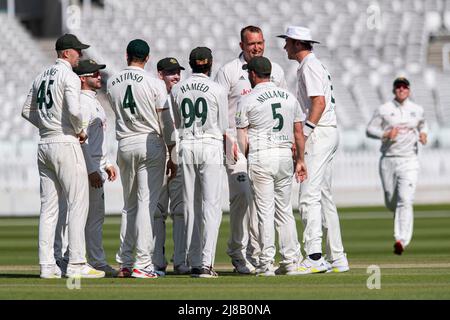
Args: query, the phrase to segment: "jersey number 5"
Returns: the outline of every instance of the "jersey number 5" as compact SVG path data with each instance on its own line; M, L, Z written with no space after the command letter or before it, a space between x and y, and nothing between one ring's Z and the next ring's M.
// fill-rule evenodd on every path
M129 108L132 115L136 114L136 110L137 108L133 95L131 85L128 85L126 91L124 99L122 104L124 109L125 109Z
M40 110L45 106L45 107L48 111L53 105L53 101L52 96L50 89L51 85L53 84L54 80L49 80L46 92L46 81L42 81L37 94L37 99L36 101ZM49 100L47 103L47 95Z
M278 132L282 130L284 124L284 120L282 114L278 113L277 114L277 109L281 108L281 104L280 103L276 103L271 105L272 107L273 120L278 120L278 125L273 127L272 131L274 132Z
M202 127L205 123L207 118L207 104L206 100L202 97L201 97L196 100L194 104L190 98L184 98L181 103L181 108L182 116L184 120L184 128L188 128L192 126L194 122L196 117L201 119L201 123Z

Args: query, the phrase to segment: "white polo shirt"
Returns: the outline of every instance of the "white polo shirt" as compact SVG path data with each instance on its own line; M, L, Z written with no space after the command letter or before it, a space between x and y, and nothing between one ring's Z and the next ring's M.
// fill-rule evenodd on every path
M375 111L373 116L367 127L367 134L369 137L382 139L381 153L386 156L397 156L402 157L415 156L418 151L419 132L427 133L428 129L424 116L424 111L422 107L407 99L402 104L395 100L390 101L382 105ZM393 141L382 138L384 132L395 127L400 127L399 133Z
M248 94L252 90L247 71L242 69L242 66L247 63L244 58L243 53L241 53L238 58L235 59L222 66L217 73L215 80L226 89L228 96L228 110L229 124L230 128L235 128L235 117L237 105L240 98ZM287 89L287 85L283 69L276 63L272 62L271 61L272 67L271 81L275 83L279 87Z
M297 71L297 79L298 83L297 92L297 98L307 119L308 117L312 106L311 97L316 96L324 96L326 105L322 115L317 125L322 126L336 126L337 124L335 109L335 100L333 96L333 88L330 74L326 68L316 57L314 53L309 53L302 61Z

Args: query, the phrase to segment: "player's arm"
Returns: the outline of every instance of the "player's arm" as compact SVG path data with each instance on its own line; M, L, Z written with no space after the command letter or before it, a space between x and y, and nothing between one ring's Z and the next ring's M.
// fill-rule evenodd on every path
M307 119L304 126L304 133L306 138L312 133L316 126L319 122L324 111L326 106L325 95L322 82L322 74L316 70L314 70L311 68L306 68L303 74L304 80L306 87L306 91L308 96L311 101L311 108Z
M89 145L89 139L87 139L81 146L83 153L87 169L88 175L88 179L91 186L91 187L96 188L101 188L103 185L103 180L100 174L97 170L97 166L92 156L91 145Z
M159 86L157 92L157 97L156 101L157 105L157 111L159 123L163 137L169 153L169 158L167 164L166 174L169 175L169 180L176 176L177 167L174 162L172 158L172 151L176 144L177 143L173 140L174 134L174 122L170 113L168 101L168 97L167 92L165 86Z
M215 78L215 82L216 82L222 86L225 90L227 94L227 96L231 89L231 82L226 71L224 65L223 67L219 69L217 73Z
M374 113L371 120L370 121L367 126L366 132L366 136L370 138L377 139L386 140L384 139L392 140L395 138L398 133L398 128L390 128L386 130L384 130L383 125L383 118L381 114L379 109L377 109Z
M307 177L307 169L305 163L304 157L305 143L305 137L303 131L303 127L301 122L294 122L294 135L296 150L295 157L296 155L295 168L295 174L297 182L303 182Z
M249 149L248 140L248 131L249 123L247 114L247 110L248 106L246 104L246 100L247 99L243 98L239 100L235 117L235 121L237 130L237 138L238 146L242 153L247 157Z
M79 78L74 74L68 76L64 90L64 97L66 101L68 107L68 111L70 115L70 121L73 127L75 132L80 139L80 143L84 143L87 138L86 129L88 125L88 120L83 113L80 103L80 99L81 83Z
M423 145L425 145L427 142L428 130L428 125L424 117L423 116L423 110L422 113L422 117L418 124L419 140L419 142Z
M33 97L33 87L32 87L29 92L25 102L22 108L22 117L24 118L36 127L39 127L39 117L35 99Z

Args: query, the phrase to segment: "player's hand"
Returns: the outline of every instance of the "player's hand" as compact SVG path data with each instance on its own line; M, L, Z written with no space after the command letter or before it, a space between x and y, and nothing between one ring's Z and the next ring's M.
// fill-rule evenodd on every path
M423 132L422 131L419 135L419 142L423 145L425 145L427 142L427 134Z
M114 182L117 176L115 168L113 165L112 165L105 167L105 171L108 175L108 180L112 182L113 180Z
M96 171L88 175L89 180L90 184L93 188L100 188L103 186L103 182L101 177L99 173Z
M297 161L299 162L296 162L295 171L295 175L297 183L302 182L307 179L307 169L305 163L301 161Z
M83 129L77 136L79 140L80 144L82 144L86 141L88 137L85 131Z
M170 176L168 178L169 181L174 178L175 178L177 171L177 165L173 162L171 158L167 162L166 175Z
M395 127L390 130L385 132L384 137L385 138L392 141L397 137L399 130L399 128L397 127Z
M235 142L232 146L233 159L237 162L239 157L238 155L239 153L239 149L237 143Z

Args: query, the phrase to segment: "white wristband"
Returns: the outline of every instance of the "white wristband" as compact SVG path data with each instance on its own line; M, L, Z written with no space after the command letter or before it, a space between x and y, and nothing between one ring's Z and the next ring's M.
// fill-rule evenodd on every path
M313 123L309 121L306 121L303 129L304 136L308 137L313 131L315 129L316 125Z

